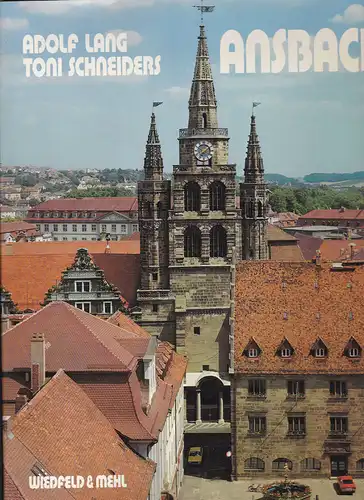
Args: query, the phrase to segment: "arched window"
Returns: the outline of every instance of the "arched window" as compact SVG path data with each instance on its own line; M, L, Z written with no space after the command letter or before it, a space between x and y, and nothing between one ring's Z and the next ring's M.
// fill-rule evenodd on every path
M364 458L360 459L356 462L356 470L359 472L364 472Z
M225 210L225 187L223 183L218 181L211 183L209 190L210 190L210 210L213 211L220 211Z
M196 211L196 212L200 211L200 186L195 182L190 181L186 184L184 188L184 199L185 211L189 212L192 211Z
M210 232L210 257L225 257L227 254L227 244L226 231L223 227L219 225L215 225Z
M202 126L203 128L207 128L207 117L206 113L203 113L202 118Z
M151 218L153 217L153 210L152 203L149 201L148 200L145 204L144 209L144 217Z
M285 468L285 464L287 464L289 470L292 470L293 465L291 461L285 458L276 458L272 463L272 470L275 471L280 470L284 470Z
M162 219L163 217L163 207L161 202L159 201L157 204L157 217L158 219Z
M263 217L263 205L262 201L259 200L258 203L258 217Z
M306 458L300 462L301 471L307 471L320 470L321 468L321 464L320 460L313 458Z
M265 464L263 460L259 458L255 457L251 457L244 461L244 470L247 471L253 470L258 471L264 471L265 469Z
M185 257L201 257L201 233L198 227L194 226L190 226L185 230L184 239L184 253Z

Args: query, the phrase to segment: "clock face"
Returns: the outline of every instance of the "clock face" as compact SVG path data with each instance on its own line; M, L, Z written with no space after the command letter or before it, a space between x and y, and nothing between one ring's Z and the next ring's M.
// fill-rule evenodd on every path
M212 158L213 152L213 148L211 143L207 142L201 142L195 145L194 151L196 158L201 161L207 161Z

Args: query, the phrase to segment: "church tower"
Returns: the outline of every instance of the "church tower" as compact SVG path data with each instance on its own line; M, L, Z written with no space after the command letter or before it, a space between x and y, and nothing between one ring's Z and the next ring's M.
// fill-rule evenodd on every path
M194 71L190 94L188 128L179 130L179 165L173 166L173 206L169 215L169 272L171 293L175 296L176 344L177 351L186 354L189 359L188 372L214 371L228 372L230 294L231 268L235 249L240 256L241 223L236 205L236 166L228 163L228 129L218 127L217 105L205 31L205 26L201 23Z
M244 183L240 183L240 193L242 216L242 260L265 260L269 258L267 233L268 221L268 208L267 185L264 180L264 166L260 148L259 138L256 129L256 122L254 112L251 117L250 133L248 142L244 173Z
M165 309L169 296L169 278L168 267L169 263L168 234L168 212L170 208L170 181L163 180L163 160L160 141L156 126L156 117L152 113L144 161L144 180L138 182L138 210L140 233L140 254L141 284L137 294L138 304L141 310L141 317L136 319L152 334L159 335L162 330L168 314ZM167 306L168 312L171 306Z

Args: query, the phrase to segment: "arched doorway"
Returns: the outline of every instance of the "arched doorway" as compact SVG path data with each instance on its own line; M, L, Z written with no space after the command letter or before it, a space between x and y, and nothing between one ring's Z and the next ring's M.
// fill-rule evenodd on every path
M206 376L199 380L196 387L196 422L217 422L222 423L230 420L230 387L225 387L220 378L212 376Z

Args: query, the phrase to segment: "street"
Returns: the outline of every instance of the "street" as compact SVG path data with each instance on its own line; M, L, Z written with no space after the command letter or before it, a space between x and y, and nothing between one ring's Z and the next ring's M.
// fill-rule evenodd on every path
M268 478L266 481L248 480L230 482L217 479L213 480L185 475L184 482L181 495L179 500L259 500L262 496L258 493L254 493L248 492L248 487L253 483L268 483L274 481ZM316 495L318 495L318 500L335 500L338 496L334 487L335 481L328 479L304 479L299 481L310 486L312 490L311 500L316 500ZM351 496L346 496L355 500L364 500L364 479L356 479L357 491L355 495ZM276 478L280 480L283 478Z

